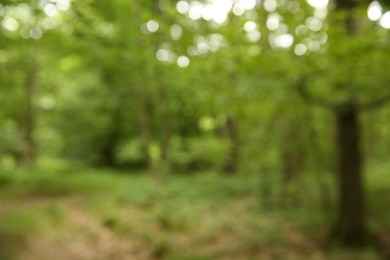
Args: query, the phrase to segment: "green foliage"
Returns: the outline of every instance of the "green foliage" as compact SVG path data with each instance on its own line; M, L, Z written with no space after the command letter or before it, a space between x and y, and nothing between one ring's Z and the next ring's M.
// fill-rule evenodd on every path
M24 235L30 232L33 232L38 230L38 219L39 215L36 214L38 213L33 211L29 212L25 212L24 211L20 212L14 212L1 216L1 219L0 232L4 234L11 234Z
M60 225L70 217L61 201L70 197L85 198L84 203L99 214L99 225L121 237L138 234L154 258L181 259L199 259L232 258L246 252L252 257L282 259L291 246L289 236L307 232L321 238L324 231L333 221L337 195L333 176L328 173L334 170L338 155L334 153L334 126L333 114L303 103L302 97L313 104L331 106L333 113L350 101L364 107L372 103L382 105L390 95L389 88L388 58L390 53L389 31L366 17L367 5L351 10L339 10L332 5L315 10L307 1L255 1L259 5L238 15L241 7L236 1L222 24L208 19L206 8L199 19L190 18L206 1L190 1L191 15L178 13L176 1L96 0L70 1L69 9L64 1L1 1L0 9L0 194L14 203L19 199L47 199L57 200L43 209L49 221ZM386 107L379 113L362 115L363 135L362 149L370 164L367 168L368 212L373 230L388 229L388 165L384 164L390 153L390 110ZM24 224L34 226L32 213L4 215L0 208L0 258L11 258L1 244L24 244L25 237L30 231ZM174 236L180 233L197 237L200 241L192 241L197 250L208 244L235 244L220 254L200 251L180 252L180 244ZM122 212L131 207L137 208L150 226L150 234L139 235ZM353 36L345 22L352 15L357 22L357 31ZM355 257L354 253L332 252L329 259ZM255 225L264 217L277 219L267 227ZM236 170L235 176L216 174L229 166ZM290 257L300 259L309 251L301 240L302 252ZM283 220L300 230L295 233L285 228ZM152 180L139 173L147 170L156 178ZM373 257L374 253L366 252L362 259ZM112 169L122 169L121 174L113 174ZM105 168L89 170L80 167Z
M180 171L196 171L210 169L219 169L226 159L228 145L225 140L219 140L215 138L211 137L200 137L184 138L176 137L171 140L171 160L172 166Z
M386 229L390 226L387 220L390 216L389 210L386 210L386 206L388 202L388 196L386 195L389 191L388 179L388 163L383 164L379 163L374 163L368 168L372 170L370 170L366 177L367 181L367 189L369 205L369 213L372 220L371 223L374 229L379 231L379 233L381 229ZM378 227L381 226L381 228Z
M128 235L131 231L128 226L127 226L120 220L115 217L107 217L102 221L102 225L106 227L116 234L117 234L120 236Z
M1 174L0 177L0 189L8 186L12 183L13 179L12 176L11 176L7 174Z
M239 256L255 257L259 255L277 258L293 255L291 259L298 259L300 254L321 256L332 259L341 259L351 257L361 257L361 259L375 259L377 252L372 249L360 252L343 250L335 248L328 252L322 252L322 245L326 240L326 234L332 213L322 208L321 199L316 176L312 174L302 176L296 186L292 183L286 191L275 182L271 187L281 192L272 194L273 208L264 210L259 203L259 177L255 175L228 176L222 179L216 172L205 172L184 176L180 175L172 176L161 183L151 180L146 174L124 175L116 172L88 170L84 169L77 172L36 173L33 179L21 172L7 172L8 180L0 192L5 211L0 218L0 236L5 238L1 252L8 260L16 252L22 252L26 246L27 237L37 235L41 238L58 232L58 237L73 231L72 225L76 225L80 236L85 234L89 240L98 235L99 230L92 231L81 227L83 218L88 219L88 223L96 221L97 225L113 235L112 239L135 241L140 241L143 251L153 255L169 259L208 259ZM380 166L376 165L370 168L367 185L370 192L372 224L380 235L388 229L386 208L388 196L384 196L389 181L385 173L386 165ZM327 187L333 197L335 195L334 184L330 175L326 175ZM39 180L31 189L35 177ZM47 189L43 186L56 187L56 191L52 188ZM286 197L295 199L286 202ZM10 210L13 206L19 210Z
M138 161L143 159L143 156L141 152L142 148L141 140L139 138L135 138L127 142L123 143L119 149L118 154L117 152L118 161L122 163Z
M160 241L153 246L154 249L152 254L153 254L154 257L158 259L164 258L168 255L171 250L171 246L170 241L165 239L165 240Z
M2 188L4 193L8 196L35 197L43 197L50 196L54 197L59 196L68 196L74 194L100 192L110 188L110 182L107 183L107 179L97 179L92 175L83 173L80 177L75 173L62 174L64 173L55 174L43 173L39 172L31 174L31 172L18 172L13 174L5 173L1 175L4 183ZM108 181L112 179L109 178Z

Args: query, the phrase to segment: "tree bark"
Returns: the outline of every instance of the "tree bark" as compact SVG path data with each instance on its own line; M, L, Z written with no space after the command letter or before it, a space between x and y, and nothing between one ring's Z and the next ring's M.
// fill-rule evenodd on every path
M161 134L160 137L160 142L161 160L160 169L163 174L169 172L170 164L169 156L170 130L170 125L167 93L167 89L163 79L158 79L154 81L156 83L156 87L158 92L159 104L159 114ZM153 11L155 15L164 19L164 14L163 9L164 3L160 0L154 1ZM159 77L159 75L163 75L160 70L161 68L156 64L153 71L154 73L153 78ZM163 39L158 35L154 44L155 49L158 49Z
M366 224L366 217L364 195L364 183L362 170L363 158L360 146L361 137L359 116L360 112L360 105L352 101L347 101L336 110L337 138L338 160L339 212L335 228L336 238L342 245L350 247L361 247L366 245L368 236ZM336 0L336 9L348 11L345 20L345 26L347 33L351 39L360 32L358 20L354 15L354 11L355 7L369 1L363 0Z
M100 151L100 164L109 167L114 168L120 166L117 160L116 151L120 138L121 134L120 130L122 126L122 122L119 109L115 108L111 115L111 121L107 132L104 139L102 141L103 145Z
M35 64L31 64L27 71L26 79L25 83L26 97L25 101L26 105L23 118L25 119L21 122L22 147L20 156L21 164L29 168L33 168L35 163L36 155L36 149L34 137L35 121L34 104L33 104L37 83L37 70Z
M367 240L366 216L365 207L363 182L362 167L362 155L360 147L361 134L360 130L359 111L354 103L348 103L336 113L337 135L338 165L339 203L339 212L335 230L336 240L339 240L342 245L355 247L364 246Z
M142 143L142 149L147 165L148 171L152 174L154 174L154 169L153 160L150 152L151 142L151 132L150 117L150 113L147 100L146 101L145 93L143 93L143 98L141 99L140 106L139 114L141 135Z
M223 168L224 173L229 174L233 174L237 172L237 168L240 146L239 133L237 124L236 120L232 117L228 116L226 123L226 128L229 140L230 140L230 148L227 160Z
M139 121L140 127L141 147L143 155L147 165L147 169L152 177L156 174L155 170L153 157L151 153L152 137L152 113L150 104L151 104L150 83L149 79L154 76L149 74L150 73L149 64L147 64L147 43L144 38L139 34L138 34L138 39L133 47L138 51L134 53L140 61L137 73L134 75L135 81L138 85L137 92L137 96L139 100ZM141 7L142 3L137 1L133 1L133 23L140 25L143 19L142 16Z
M166 90L164 85L160 83L159 90L159 105L161 106L160 111L160 116L161 138L160 142L162 171L165 172L169 172L170 166L169 150L170 136L170 124L169 115L168 111L167 104Z

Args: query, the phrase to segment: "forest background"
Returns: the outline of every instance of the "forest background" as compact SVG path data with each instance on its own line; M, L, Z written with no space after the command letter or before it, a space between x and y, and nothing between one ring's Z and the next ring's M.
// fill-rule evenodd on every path
M191 1L182 0L134 1L125 0L97 1L44 0L36 1L8 0L0 3L0 196L0 259L53 259L53 255L63 255L64 259L253 259L385 259L390 256L389 196L390 108L389 42L390 14L388 1L320 0L229 0Z

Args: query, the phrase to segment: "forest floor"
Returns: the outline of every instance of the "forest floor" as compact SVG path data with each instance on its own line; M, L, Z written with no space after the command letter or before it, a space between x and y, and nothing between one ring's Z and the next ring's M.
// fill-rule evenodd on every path
M189 259L324 259L386 259L383 248L390 248L390 231L387 210L372 210L372 227L378 235L382 250L378 251L374 247L359 251L343 250L335 246L329 249L325 247L326 232L333 216L321 208L314 184L300 181L300 189L284 187L283 191L271 192L269 204L273 207L264 208L261 204L258 177L233 176L224 178L212 173L206 173L187 176L174 176L162 182L155 181L145 175L127 175L104 172L95 173L91 170L78 173L35 174L33 177L23 173L4 174L0 175L0 260L98 260ZM378 208L382 208L390 202L383 194L388 194L388 186L382 185L369 192L377 197ZM275 182L272 190L281 190Z

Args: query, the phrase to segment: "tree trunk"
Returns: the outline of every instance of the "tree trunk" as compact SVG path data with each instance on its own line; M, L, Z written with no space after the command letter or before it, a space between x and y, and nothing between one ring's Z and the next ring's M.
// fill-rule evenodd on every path
M352 247L360 247L365 245L368 237L366 223L365 201L362 168L363 157L360 148L361 135L360 131L359 110L357 104L353 102L345 102L336 112L337 136L338 162L339 212L336 224L336 238L342 245ZM351 38L358 34L360 30L358 20L355 16L355 8L359 4L363 4L366 0L357 1L353 0L336 0L336 10L348 11L345 20L345 27L348 34Z
M294 181L298 177L300 173L303 170L305 153L302 142L302 138L306 135L303 131L304 127L302 127L301 123L302 119L298 115L287 117L285 115L281 115L280 119L281 143L279 144L281 152L281 163L282 167L283 179L284 183L289 183Z
M339 203L339 213L336 225L335 235L341 244L348 246L362 246L366 243L367 239L366 218L362 170L362 156L360 148L360 143L361 137L360 132L359 111L355 104L347 104L336 113L337 133L338 167Z
M296 179L302 169L302 159L300 154L298 154L302 151L292 150L288 148L290 147L285 147L283 153L282 157L283 163L283 175L284 181L285 183L289 183Z
M119 165L116 154L117 147L120 139L121 134L120 130L122 126L122 122L119 109L115 108L111 115L111 122L105 137L102 141L104 142L100 152L100 163L101 165L113 168L118 167Z
M148 169L151 174L154 174L154 169L153 160L150 152L151 142L151 134L150 117L150 113L147 100L146 101L145 93L142 93L143 97L140 103L139 117L140 121L140 125L142 144L142 149L147 165Z
M168 111L167 104L166 90L164 85L160 83L159 90L159 105L161 106L160 111L160 116L161 138L160 142L162 171L166 173L167 172L169 172L170 166L169 152L170 134L170 124Z
M232 117L228 116L226 123L226 128L228 136L230 143L230 148L227 160L223 168L224 173L231 174L232 174L236 173L238 161L240 145L238 128L236 120Z
M159 114L161 134L160 137L160 147L161 155L160 170L163 174L169 172L170 165L169 154L170 132L169 109L168 111L167 89L164 80L163 76L158 76L165 74L161 71L161 67L159 65L155 65L153 69L154 75L151 75L155 80L156 87L158 91L159 104ZM158 0L154 2L153 8L153 12L155 15L164 19L164 4L162 0ZM162 38L158 35L154 44L155 49L158 49L162 42Z
M22 147L20 156L21 164L29 168L33 168L35 163L36 154L36 150L34 137L35 119L34 106L33 101L37 83L37 72L35 64L31 64L27 72L25 87L26 89L25 109L23 119L21 123Z

